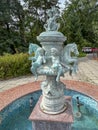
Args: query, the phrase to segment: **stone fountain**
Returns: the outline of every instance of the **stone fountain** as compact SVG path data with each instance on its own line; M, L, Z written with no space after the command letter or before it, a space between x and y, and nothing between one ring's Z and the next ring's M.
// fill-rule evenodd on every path
M37 80L39 74L40 75L45 75L46 79L41 83L42 95L39 100L29 118L32 122L33 126L33 130L71 130L71 125L73 122L73 117L71 101L71 97L64 96L64 89L66 89L66 86L60 81L60 77L63 76L64 78L64 74L68 71L70 75L77 72L77 55L79 54L76 43L67 44L69 45L64 46L63 43L66 39L66 38L62 33L58 31L60 24L56 22L60 15L59 9L55 7L51 7L53 8L47 10L48 19L44 27L46 31L41 33L37 38L37 39L43 47L38 46L35 44L30 44L29 49L29 54L32 54L33 50L35 52L35 56L34 57L30 57L30 60L32 60L31 71L34 75L35 76L35 80ZM70 56L72 51L74 53L74 57Z

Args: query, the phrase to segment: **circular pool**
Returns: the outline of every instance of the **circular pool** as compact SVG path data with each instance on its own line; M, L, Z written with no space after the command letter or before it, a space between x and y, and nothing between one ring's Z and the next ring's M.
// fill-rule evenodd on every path
M41 95L41 90L37 91L22 97L16 100L3 109L0 113L0 130L32 130L32 122L28 119L34 107L38 100ZM74 122L72 126L72 130L98 130L98 105L96 101L89 97L85 95L75 91L66 89L68 90L65 90L65 95L72 96L73 111L74 115ZM77 114L78 110L77 103L76 104L76 99L78 96L81 104L82 104L80 108L81 110L81 115ZM33 99L32 106L30 106L30 100L31 96Z

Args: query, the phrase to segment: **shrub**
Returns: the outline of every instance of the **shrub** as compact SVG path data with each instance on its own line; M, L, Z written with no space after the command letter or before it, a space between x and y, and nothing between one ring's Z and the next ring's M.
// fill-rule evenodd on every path
M21 54L17 54L13 55L9 54L2 56L0 56L0 79L4 79L20 76L30 74L30 67L31 61L28 60L28 54L19 53Z
M80 52L79 51L79 56L77 57L85 57L86 55L86 53Z

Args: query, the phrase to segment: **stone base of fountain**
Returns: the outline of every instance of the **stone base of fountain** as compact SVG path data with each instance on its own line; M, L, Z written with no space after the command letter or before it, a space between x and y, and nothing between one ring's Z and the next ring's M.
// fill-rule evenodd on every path
M56 82L56 76L46 76L46 80L41 83L42 95L43 95L42 98L40 106L41 110L45 113L50 114L58 114L66 110L67 108L67 106L64 94L64 89L66 88L64 84L61 82Z
M51 114L47 114L42 111L40 107L41 99L42 101L42 96L41 96L34 109L29 118L32 122L32 128L33 126L32 130L66 130L64 129L69 130L71 130L71 125L73 122L73 115L72 108L71 97L69 96L65 96L65 100L67 105L67 109L61 113L53 115Z

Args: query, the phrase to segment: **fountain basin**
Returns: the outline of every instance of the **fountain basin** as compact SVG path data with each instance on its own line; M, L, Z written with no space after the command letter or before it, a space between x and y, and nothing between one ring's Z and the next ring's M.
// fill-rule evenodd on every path
M41 94L41 90L37 91L22 97L18 99L12 103L10 104L2 110L0 114L1 122L0 129L5 130L17 130L21 129L23 130L27 129L28 130L32 130L32 123L28 119L33 109ZM66 90L65 93L67 95L71 95L72 97L73 109L75 121L72 128L73 128L73 130L79 129L78 130L86 129L89 130L97 130L98 126L97 121L98 123L98 113L97 102L89 97L78 92L70 90ZM81 107L82 117L78 118L75 117L75 113L77 112L76 101L76 97L79 96L80 98L80 100L84 105ZM33 105L31 108L29 102L30 97L33 97Z
M30 84L20 86L13 89L9 90L10 92L9 94L11 94L11 92L18 91L18 98L14 99L13 98L13 102L10 101L9 105L4 103L4 107L2 109L0 113L0 123L1 121L0 129L3 130L17 130L21 129L23 130L28 129L26 130L31 130L32 126L30 121L28 119L33 109L33 108L38 100L41 94L41 89L40 91L38 87L36 87L40 84L36 82L36 84L34 83L30 83L32 84L30 87ZM94 95L96 96L92 98L92 95L88 95L88 96L82 93L75 91L71 90L70 85L74 88L74 85L76 89L77 87L77 86L76 82L71 82L71 80L69 86L68 84L69 81L66 81L67 89L65 92L66 95L68 95L72 96L73 108L74 114L77 112L76 101L76 97L78 96L80 100L80 102L84 105L81 107L82 115L80 118L76 118L75 115L74 115L75 121L73 125L73 130L77 130L75 129L81 130L85 129L90 130L97 130L98 128L97 121L98 123L98 105L96 100L93 99L97 98L95 93ZM85 93L88 89L89 86L89 90L94 87L91 87L87 84L85 83L81 83L79 82L78 86L83 84L86 85ZM34 99L32 108L30 108L29 101L30 97L34 97L32 98ZM21 92L19 90L20 87L20 90L22 86L25 93ZM4 101L6 93L5 95L3 92L3 98L2 98ZM96 88L96 93L97 91L97 87L94 86L95 90ZM13 97L12 95L16 96L13 94L9 97ZM19 96L19 92L22 94L20 95ZM82 88L80 91L82 91L83 87ZM9 100L9 98L6 99ZM26 94L25 92L26 90ZM7 94L8 96L8 92ZM2 105L3 107L3 104Z

